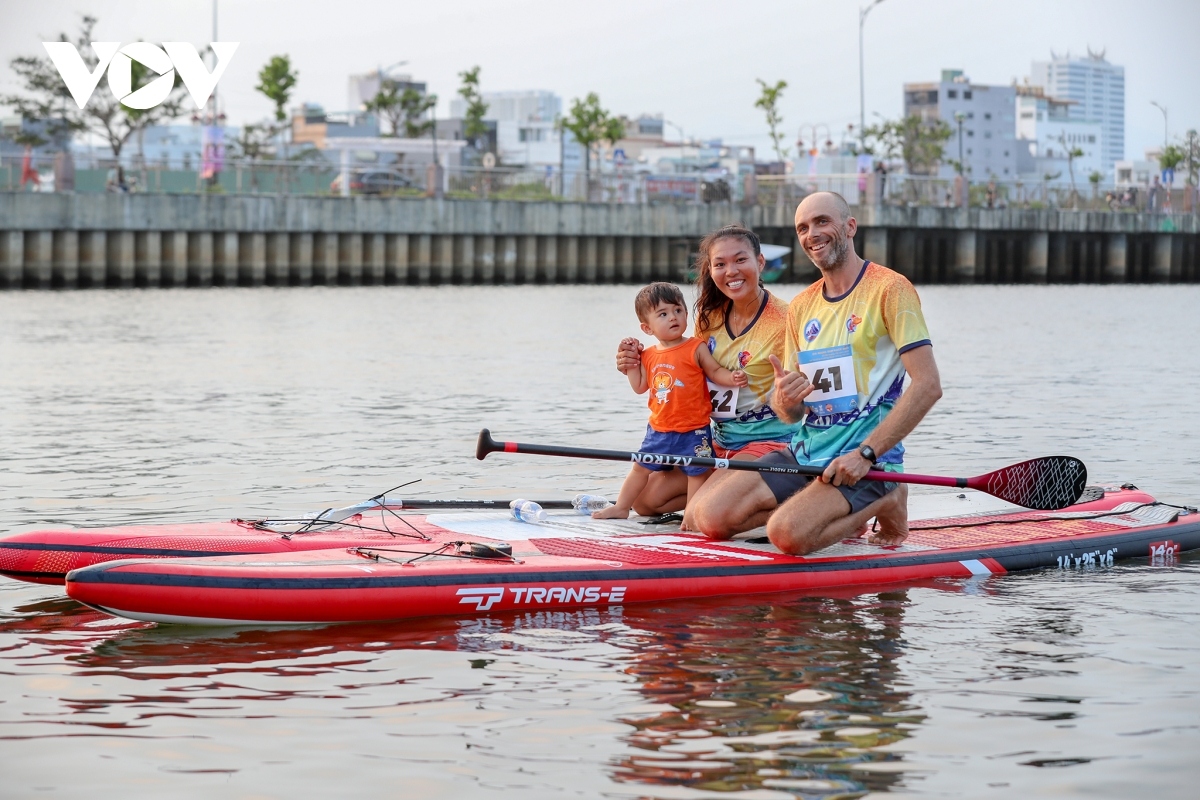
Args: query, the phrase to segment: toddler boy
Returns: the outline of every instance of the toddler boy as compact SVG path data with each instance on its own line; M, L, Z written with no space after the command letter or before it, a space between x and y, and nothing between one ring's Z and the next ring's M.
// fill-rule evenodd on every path
M656 338L659 344L643 349L639 366L625 372L631 386L638 395L652 390L649 400L650 418L640 451L666 455L711 457L710 398L705 377L720 385L746 386L748 381L743 370L731 371L719 365L700 338L686 336L688 317L686 305L680 289L671 283L657 282L644 287L635 298L635 308L643 332ZM673 469L669 464L634 464L624 482L615 505L593 513L595 519L627 518L647 483L650 472ZM705 467L681 466L687 478L688 502L711 472Z

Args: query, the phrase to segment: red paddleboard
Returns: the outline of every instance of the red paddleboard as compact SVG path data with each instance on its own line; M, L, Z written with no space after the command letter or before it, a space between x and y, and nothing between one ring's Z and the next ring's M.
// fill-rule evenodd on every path
M374 542L323 550L194 558L117 560L75 570L66 577L69 596L112 615L157 622L224 625L278 625L381 621L440 615L457 616L623 604L919 581L930 578L988 576L1041 567L1074 570L1102 568L1122 559L1150 557L1165 561L1200 545L1200 514L1161 504L1141 492L1114 490L1084 505L1058 511L997 510L913 521L911 535L901 546L881 547L853 538L803 558L781 554L757 530L722 543L693 534L559 513L536 525L514 522L503 512L431 513L407 518L430 535L430 541Z
M418 520L396 513L410 508L508 509L508 501L405 501L383 497L383 507L373 501L323 512L320 520L235 520L216 522L38 530L0 537L0 575L30 582L62 585L68 571L90 565L127 558L167 558L284 553L428 538L435 540L442 531L435 527L423 530ZM547 507L570 507L569 501L545 502Z

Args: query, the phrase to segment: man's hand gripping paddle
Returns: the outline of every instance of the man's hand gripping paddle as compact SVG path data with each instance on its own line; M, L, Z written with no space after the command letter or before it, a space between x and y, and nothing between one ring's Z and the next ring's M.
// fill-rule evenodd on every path
M969 478L946 477L870 470L862 479L867 480L974 489L1023 507L1040 510L1057 510L1073 504L1082 496L1087 480L1086 466L1077 458L1066 456L1047 456L1014 464L986 474ZM499 452L686 466L804 475L818 477L823 474L824 468L804 465L790 466L749 461L666 455L631 451L621 451L495 441L487 429L482 429L478 439L476 457L482 461L489 453Z

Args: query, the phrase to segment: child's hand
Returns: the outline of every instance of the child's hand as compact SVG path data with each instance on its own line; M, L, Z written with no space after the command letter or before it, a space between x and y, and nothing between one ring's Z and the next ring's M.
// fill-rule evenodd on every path
M742 370L736 370L732 372L733 384L738 387L746 387L748 384L748 379L745 372Z

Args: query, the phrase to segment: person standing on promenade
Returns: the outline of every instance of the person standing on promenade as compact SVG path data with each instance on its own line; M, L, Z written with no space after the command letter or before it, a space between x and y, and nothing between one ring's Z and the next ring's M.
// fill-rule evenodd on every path
M765 524L770 540L784 552L803 555L865 532L866 521L875 516L880 528L870 541L883 545L899 545L907 536L907 493L903 485L860 480L872 468L901 472L904 452L902 442L943 394L918 296L909 281L886 267L863 260L854 250L853 237L858 227L844 198L833 192L813 193L797 207L795 222L799 243L820 272L822 278L791 301L786 335L787 369L774 358L775 386L771 407L783 421L800 424L789 449L761 457L764 463L803 464L827 467L820 478L748 472L723 472L696 499L693 515L696 528L711 538L724 539ZM912 379L907 391L902 391L906 374Z
M769 357L784 358L787 302L767 291L760 278L765 264L757 234L741 225L728 225L706 235L700 242L697 269L694 337L701 339L719 364L727 369L744 371L750 384L746 387L710 386L714 456L718 458L751 460L788 446L794 428L778 418L769 403L776 375ZM653 515L683 510L687 499L687 481L678 470L652 473L636 508L639 514ZM617 369L624 373L639 363L641 347L637 339L626 339L617 350ZM690 515L685 515L683 530L691 529ZM698 489L697 498L707 490L707 482ZM723 473L718 471L710 480L719 480Z

